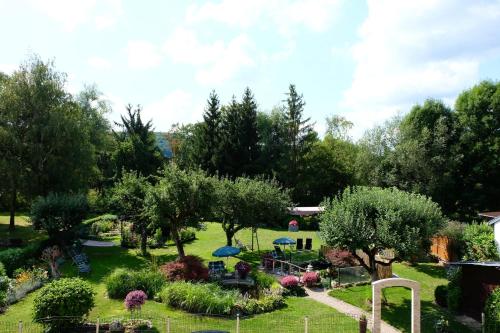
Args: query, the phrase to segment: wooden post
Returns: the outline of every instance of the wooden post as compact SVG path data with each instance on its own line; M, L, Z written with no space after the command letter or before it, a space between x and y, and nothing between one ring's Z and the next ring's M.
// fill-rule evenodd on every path
M21 333L23 332L23 325L22 321L19 321L18 326L18 332Z
M170 333L170 328L171 330L170 325L170 319L171 318L167 317L166 322L166 333Z
M273 257L272 261L273 265L272 263L272 270L274 274L275 272L275 261Z
M236 320L236 333L239 333L240 331L240 316L238 312Z
M99 333L99 327L100 325L99 318L97 318L96 323L96 333Z
M307 315L305 318L304 325L304 332L307 333L308 333L308 328L309 324L308 326L309 322Z
M483 311L481 314L481 332L484 333L486 332L485 321L485 315Z

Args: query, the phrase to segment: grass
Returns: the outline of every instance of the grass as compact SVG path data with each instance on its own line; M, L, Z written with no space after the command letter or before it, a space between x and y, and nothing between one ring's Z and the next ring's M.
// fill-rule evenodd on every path
M287 332L303 332L304 316L311 317L310 332L321 332L328 328L332 332L335 328L340 332L356 332L357 324L355 320L339 313L333 309L309 299L303 298L289 297L286 301L286 307L268 314L261 314L241 321L241 328L246 332L282 331ZM127 312L124 307L123 300L114 300L107 297L104 281L105 277L117 268L136 270L151 267L150 260L140 256L137 250L114 247L110 248L86 248L85 251L89 256L93 272L88 276L83 276L92 286L96 293L95 306L90 314L91 318L106 318L127 316ZM170 308L163 304L153 301L147 301L142 311L144 316L150 316L158 318L172 317L172 331L184 331L188 332L199 329L213 328L230 330L234 331L235 320L200 317L190 315L185 312ZM214 260L211 254L216 248L225 245L225 236L219 224L207 223L206 230L197 232L197 239L186 245L186 253L198 255L206 260ZM31 322L33 300L39 291L35 291L19 302L10 306L4 314L0 316L0 323L23 321ZM287 236L292 237L313 238L313 245L315 250L319 249L320 243L315 232L307 231L296 233L289 233L285 231L261 229L259 235L261 251L273 249L272 241L277 238ZM175 247L171 245L166 248L150 250L152 256L161 261L170 261L175 259L177 255ZM231 258L228 264L233 265L240 259L247 260L256 264L260 259L257 251L253 252L244 252L237 258ZM27 239L36 239L41 236L27 224L23 226L27 229L20 228L24 222L20 221L19 228ZM63 276L68 277L78 276L75 267L69 263L65 263L62 267ZM239 233L237 237L246 244L251 244L251 232L246 230ZM4 230L4 224L8 223L8 218L1 220L0 230ZM305 258L316 256L316 251L302 256Z
M434 291L437 286L447 284L444 268L432 263L421 263L415 266L410 266L403 263L392 264L394 273L401 277L417 281L421 284L421 292L422 332L434 332L434 325L437 319L443 316L449 320L453 331L460 332L471 332L471 330L456 322L448 312L434 303ZM402 287L384 288L384 295L388 303L383 307L382 314L383 320L405 332L410 332L411 296L410 290ZM338 298L346 302L362 308L371 312L371 285L364 285L341 289L337 289L330 292L331 296Z
M29 243L41 241L47 238L47 236L45 232L33 230L31 223L29 221L27 216L22 215L16 216L15 221L15 230L11 232L9 229L9 219L10 219L8 214L0 214L0 239L17 238L22 239L24 242Z

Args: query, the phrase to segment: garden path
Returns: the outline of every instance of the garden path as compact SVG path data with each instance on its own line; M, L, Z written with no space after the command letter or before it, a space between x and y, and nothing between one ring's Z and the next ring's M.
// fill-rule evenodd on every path
M104 241L86 240L81 240L83 246L96 247L111 247L116 246L116 244L112 242Z
M305 288L308 295L311 299L329 306L344 314L348 315L352 315L358 317L364 314L368 319L370 328L371 324L371 314L359 308L336 298L332 297L328 295L328 291L323 289L315 289ZM382 321L381 331L385 333L400 333L401 331L386 323Z

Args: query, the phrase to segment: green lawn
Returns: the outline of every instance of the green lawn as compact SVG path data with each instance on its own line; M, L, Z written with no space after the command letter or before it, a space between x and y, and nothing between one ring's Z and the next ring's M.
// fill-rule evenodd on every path
M15 223L16 226L14 231L10 232L8 228L9 226L9 215L1 212L0 217L0 239L17 238L23 239L24 242L28 243L40 241L46 239L47 237L45 232L39 232L34 230L29 222L27 217L22 215L16 216Z
M434 332L434 322L443 315L449 319L455 332L471 332L469 329L455 322L451 317L447 311L441 308L434 303L434 290L436 286L447 284L444 268L431 263L422 263L415 266L410 266L406 264L397 263L393 265L393 272L400 277L418 281L421 285L422 332ZM410 332L411 294L409 289L398 287L384 289L384 294L389 304L383 307L382 315L382 319L405 332ZM371 311L371 285L364 285L341 289L334 290L330 292L331 296L341 299L356 306L361 307L368 311Z
M357 323L352 319L343 315L328 307L306 298L289 297L285 308L268 314L264 314L245 319L241 321L242 332L262 332L267 331L280 332L302 332L305 315L310 317L311 332L321 332L327 328L336 329L340 332L357 332ZM138 255L137 250L123 249L119 247L112 248L88 248L84 251L90 256L92 272L89 276L82 277L92 284L96 293L96 304L91 313L92 318L107 318L127 315L122 300L113 300L108 298L105 290L104 279L110 272L119 267L135 270L150 266L150 261ZM234 330L234 320L194 317L182 311L175 310L154 301L148 301L142 311L144 315L159 318L172 317L172 329L179 332L211 327L221 329ZM207 223L207 230L197 232L197 239L186 245L186 253L198 255L206 260L214 260L210 253L218 247L225 245L225 237L219 224ZM4 315L0 315L0 323L23 321L27 322L31 321L32 302L38 291L36 291L19 302L10 306ZM258 232L261 249L266 250L272 249L272 240L282 236L313 238L313 245L315 249L319 248L320 244L315 232L309 232L289 233L285 231L280 231L263 229ZM167 248L151 250L151 254L161 261L167 261L176 259L176 251L174 245ZM259 257L256 251L242 253L240 258L258 264ZM69 263L65 263L62 268L63 275L69 277L77 275L75 268ZM250 243L251 235L250 231L243 231L237 237L245 243ZM27 225L26 234L28 238L34 237L36 233ZM239 259L231 258L230 265L234 264ZM315 256L318 251L313 251L308 256Z

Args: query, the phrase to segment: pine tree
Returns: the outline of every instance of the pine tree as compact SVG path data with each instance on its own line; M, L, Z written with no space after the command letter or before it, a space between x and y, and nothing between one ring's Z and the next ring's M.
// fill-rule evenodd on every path
M221 111L219 98L214 90L210 93L203 116L204 120L201 137L203 144L201 147L201 167L210 174L214 174L221 171L219 166L221 158L220 153L221 127Z
M258 173L257 166L257 161L259 153L259 148L258 144L259 138L257 128L257 104L251 90L247 87L244 92L240 108L241 114L241 132L240 136L242 153L241 168L242 172L249 176Z
M222 152L223 160L221 164L221 173L232 177L241 175L240 165L242 158L243 160L241 145L241 105L236 100L235 96L233 96L230 105L222 107L222 115L221 136L222 138L220 148Z

